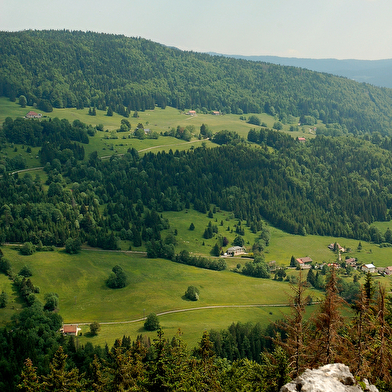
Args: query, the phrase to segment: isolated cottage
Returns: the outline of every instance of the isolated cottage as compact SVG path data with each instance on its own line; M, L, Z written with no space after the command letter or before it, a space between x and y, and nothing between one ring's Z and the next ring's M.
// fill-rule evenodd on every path
M306 138L302 137L298 137L298 141L302 143L306 142Z
M80 330L81 332L81 328L80 327L79 329L77 324L64 324L62 328L60 330L64 335L68 335L77 336L79 332Z
M41 113L37 113L33 111L28 112L25 116L25 118L31 119L34 118L38 118L38 119L42 117L42 114Z
M190 110L185 114L193 116L196 115L196 111L194 110Z
M234 246L230 248L229 248L226 253L230 256L234 256L236 255L245 253L245 248L243 247L238 246Z
M337 242L336 245L337 247L340 252L345 252L345 248L344 248L338 243ZM330 250L334 250L335 244L333 243L332 243L328 245L328 247Z

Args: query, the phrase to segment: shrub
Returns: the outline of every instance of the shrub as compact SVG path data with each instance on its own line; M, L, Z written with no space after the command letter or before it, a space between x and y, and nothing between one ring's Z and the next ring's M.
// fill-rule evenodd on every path
M34 246L31 242L27 242L23 244L23 245L20 249L20 253L24 255L32 255L35 251L36 250L35 245Z
M100 324L98 322L94 321L94 322L90 324L90 331L91 335L95 336L96 335L97 335L100 329Z
M157 315L154 313L152 313L148 315L145 323L144 324L144 328L148 331L154 331L159 329L160 327L159 321Z
M260 120L257 116L253 115L251 115L248 120L248 123L251 124L259 126L261 125L261 121Z
M21 275L25 277L29 277L32 276L32 273L29 267L25 265L21 270L20 269L19 275Z
M68 238L65 243L65 249L66 253L73 254L78 254L81 249L81 242L79 238L74 238L76 239L70 238Z
M126 286L127 276L119 265L115 265L117 266L113 267L112 271L106 283L108 287L115 289L118 288L122 288Z
M196 301L199 299L199 295L200 293L198 288L194 286L189 286L186 291L185 293L185 297L190 300L195 301Z

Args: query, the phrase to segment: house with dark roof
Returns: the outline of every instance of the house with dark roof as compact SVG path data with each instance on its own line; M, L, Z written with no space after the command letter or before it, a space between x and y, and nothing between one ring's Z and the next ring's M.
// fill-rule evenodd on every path
M309 257L304 257L302 258L297 258L296 260L300 265L303 264L308 264L313 262L313 260Z

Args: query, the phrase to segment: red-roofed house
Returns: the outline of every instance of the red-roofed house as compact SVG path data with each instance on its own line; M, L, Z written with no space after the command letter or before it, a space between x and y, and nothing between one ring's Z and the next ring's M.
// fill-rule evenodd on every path
M70 335L77 336L78 332L82 330L81 329L80 327L79 329L77 324L64 324L60 331L61 332L65 335Z
M196 115L196 111L194 110L189 110L187 113L187 115L191 115L192 116Z
M33 111L31 111L27 113L25 117L26 118L30 118L28 119L35 118L41 118L42 116L42 114L41 113L37 113Z
M302 137L298 137L298 141L303 143L306 142L306 138Z

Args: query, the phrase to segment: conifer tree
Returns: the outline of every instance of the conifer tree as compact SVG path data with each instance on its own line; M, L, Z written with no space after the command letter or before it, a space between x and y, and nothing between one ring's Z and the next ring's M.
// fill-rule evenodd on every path
M324 300L322 301L318 312L312 321L314 325L312 336L308 346L308 350L310 354L309 366L323 365L335 362L339 359L339 353L342 346L342 338L339 334L339 330L343 325L343 319L340 313L340 309L345 302L338 294L336 273L335 268L331 268L330 275L326 284L326 292Z
M392 377L390 371L392 368L392 330L387 321L388 311L386 305L386 288L379 283L377 301L374 308L375 314L373 329L369 346L370 347L369 358L370 365L372 369L372 375L371 379L375 382L379 380L390 383L392 382Z
M69 371L66 370L66 362L67 356L64 352L61 345L56 352L50 364L50 371L48 375L43 377L42 390L45 391L63 391L65 392L78 390L81 386L81 382L79 380L79 372L77 368L75 368Z
M292 294L289 298L291 313L285 320L283 325L287 338L284 342L280 340L275 341L284 348L288 355L289 364L292 371L292 376L296 377L303 371L306 362L305 355L306 348L305 343L305 338L307 334L308 326L304 318L305 314L306 298L305 294L306 288L306 283L302 277L302 271L301 269L297 284L290 283L290 287Z
M22 391L23 392L34 392L39 391L40 385L40 381L38 375L37 377L36 369L33 365L31 360L28 358L25 362L21 375L21 380L19 384L18 385L18 390Z

